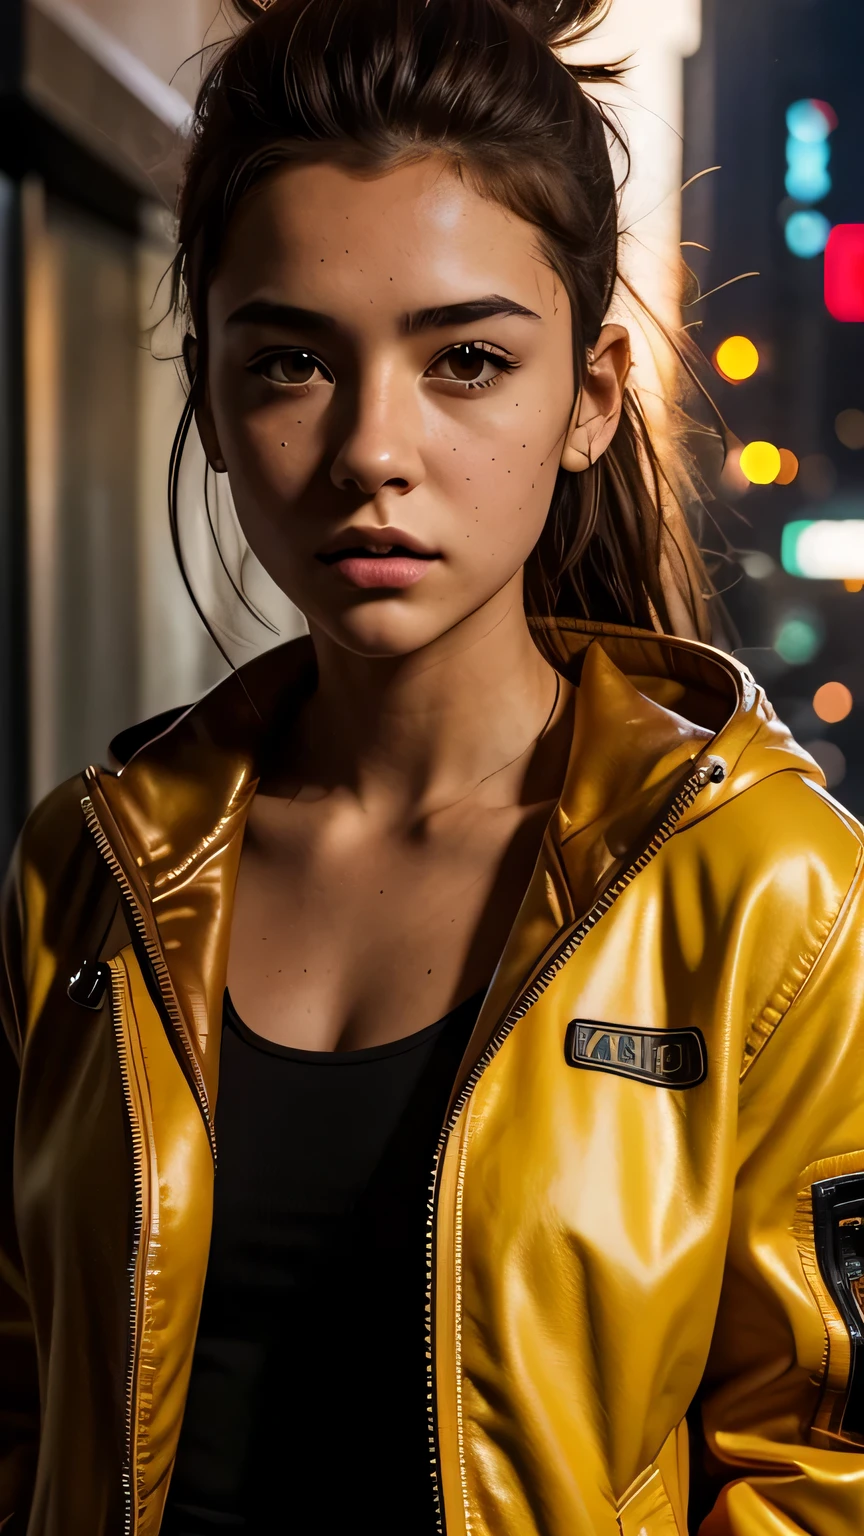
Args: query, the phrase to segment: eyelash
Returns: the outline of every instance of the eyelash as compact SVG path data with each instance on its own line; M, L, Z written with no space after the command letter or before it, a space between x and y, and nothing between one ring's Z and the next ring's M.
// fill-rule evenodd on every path
M462 347L467 346L491 359L499 366L501 371L492 378L485 381L460 381L455 379L443 381L458 384L464 391L487 389L499 384L504 377L516 371L521 365L518 360L492 344L480 341L468 343L460 343L447 347L432 360L427 370L427 374L439 363L452 353L457 352Z
M267 379L266 372L267 366L281 358L301 355L309 358L324 376L325 383L336 383L331 372L317 355L301 347L289 347L267 352L252 359L247 366L249 371L263 378L275 387L297 394L306 394L314 381L310 380L304 383L296 383Z
M481 341L477 342L452 344L441 351L429 364L424 377L428 376L433 368L451 354L457 352L462 346L469 346L474 350L487 356L497 364L501 371L492 378L484 381L462 381L455 379L441 381L459 385L464 392L489 389L500 383L504 377L516 371L522 365L518 360L492 344ZM254 359L248 364L249 370L266 379L266 366L279 358L300 354L308 357L322 373L326 382L335 384L335 379L329 368L313 353L299 347L271 351ZM297 394L307 392L313 381L292 384L287 381L267 380L274 386Z

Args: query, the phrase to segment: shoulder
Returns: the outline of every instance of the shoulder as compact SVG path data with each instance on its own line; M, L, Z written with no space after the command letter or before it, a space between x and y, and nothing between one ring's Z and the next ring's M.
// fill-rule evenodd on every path
M86 829L82 806L86 791L83 773L64 781L43 798L30 813L21 832L9 874L23 882L33 875L40 875L44 878L57 874L69 856L81 842Z
M812 775L788 769L758 778L692 821L676 840L685 859L688 852L703 873L716 897L747 914L749 923L757 927L775 922L794 948L802 927L827 932L843 911L848 893L860 882L864 868L864 828Z
M813 776L787 769L759 779L684 830L677 840L687 873L685 888L696 894L708 944L722 937L721 947L735 979L742 1014L751 1021L747 1061L753 1057L828 954L858 955L864 876L864 832L857 821Z
M852 814L839 803L816 778L791 768L765 776L746 786L695 824L701 825L714 846L717 858L761 870L774 870L787 875L799 864L821 872L825 881L845 888L853 881L861 863L864 846L864 829Z
M82 804L87 794L84 769L48 793L29 814L19 839L10 872L20 878L27 870L43 872L55 883L66 860L93 843L88 834ZM170 728L187 711L185 706L164 712L125 730L116 736L110 744L108 766L115 771L121 769L135 754Z
M88 791L84 770L55 787L31 811L20 834L5 880L2 901L3 945L8 957L10 946L48 944L53 948L63 947L74 933L76 943L86 942L84 935L89 925L88 913L98 917L105 887L111 884L108 871L88 828L84 805ZM184 707L161 713L120 733L110 745L109 767L117 772L140 750L166 732L186 712Z

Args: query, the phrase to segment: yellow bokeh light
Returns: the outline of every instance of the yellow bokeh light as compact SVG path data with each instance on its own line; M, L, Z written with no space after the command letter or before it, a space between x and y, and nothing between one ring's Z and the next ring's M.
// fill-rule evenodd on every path
M759 353L753 342L743 336L732 336L723 341L717 349L714 356L715 367L730 382L741 382L751 377L757 370L759 363Z
M750 483L758 485L768 485L776 480L782 468L782 461L780 452L773 444L762 441L754 441L745 446L741 453L740 462L740 469Z
M831 681L821 686L816 692L813 699L813 709L817 716L826 723L834 724L846 719L852 710L854 701L851 691L842 683Z
M864 580L856 578L846 578L843 583L845 590L851 593L858 593L864 590Z

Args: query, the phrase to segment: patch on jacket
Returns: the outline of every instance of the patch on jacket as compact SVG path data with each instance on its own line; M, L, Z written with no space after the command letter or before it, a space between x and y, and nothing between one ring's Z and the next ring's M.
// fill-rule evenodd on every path
M600 1071L674 1089L690 1088L701 1083L707 1075L707 1054L702 1033L695 1029L652 1032L635 1027L614 1028L602 1023L577 1019L569 1023L565 1043L565 1057L569 1066Z

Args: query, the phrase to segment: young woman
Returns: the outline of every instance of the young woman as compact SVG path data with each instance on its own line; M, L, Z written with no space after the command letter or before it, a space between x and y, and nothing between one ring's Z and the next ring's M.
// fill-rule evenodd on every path
M266 654L184 713L152 722L115 743L115 760L58 789L29 819L8 885L4 922L2 1121L6 1162L0 1231L0 1528L30 1536L370 1531L385 1536L684 1536L855 1536L864 1530L862 836L741 667L710 645L705 581L628 386L628 335L605 320L616 277L616 198L602 113L553 50L594 20L593 0L293 0L249 4L247 21L203 85L180 210L178 284L192 412L214 473L226 475L249 546L308 619L311 636ZM698 1483L688 1502L688 1423Z

